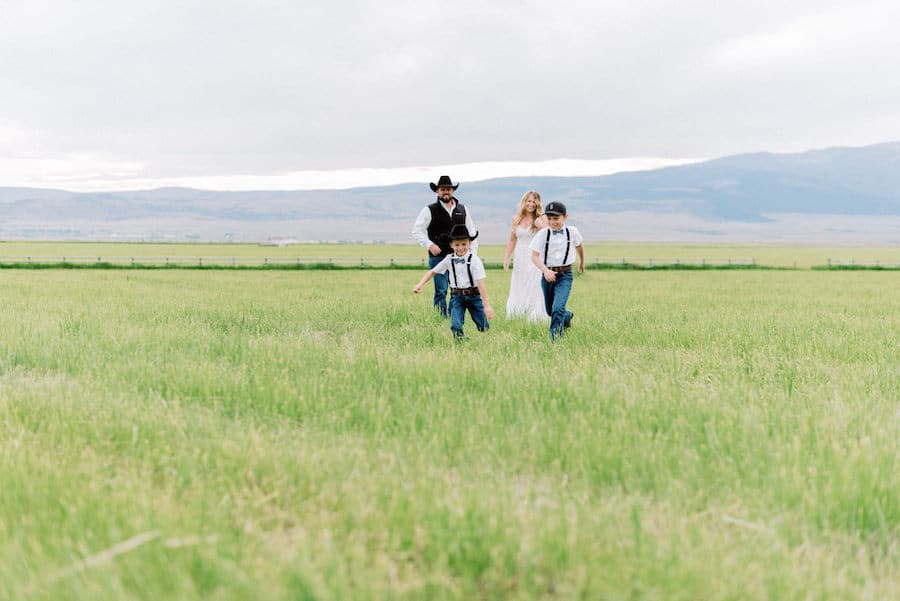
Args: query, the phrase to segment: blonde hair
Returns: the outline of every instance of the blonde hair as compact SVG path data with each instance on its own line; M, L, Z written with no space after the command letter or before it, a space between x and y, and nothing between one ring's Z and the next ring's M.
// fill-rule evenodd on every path
M518 226L521 221L527 216L526 205L529 196L534 196L535 206L534 213L532 218L531 231L535 233L538 229L536 225L537 219L543 214L542 211L541 197L539 193L533 190L529 190L520 199L518 210L513 219L513 227Z

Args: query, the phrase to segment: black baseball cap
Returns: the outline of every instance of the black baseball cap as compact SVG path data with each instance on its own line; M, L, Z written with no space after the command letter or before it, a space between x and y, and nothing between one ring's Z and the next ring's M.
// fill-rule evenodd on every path
M544 213L548 215L567 215L567 211L566 207L562 202L556 201L552 201L545 207Z

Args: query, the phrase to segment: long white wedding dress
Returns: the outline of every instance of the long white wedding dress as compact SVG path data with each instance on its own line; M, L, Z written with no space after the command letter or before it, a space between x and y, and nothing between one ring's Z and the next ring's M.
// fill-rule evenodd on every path
M545 311L544 300L541 285L542 274L534 265L531 259L531 251L529 247L534 235L528 227L516 226L516 240L513 256L513 267L506 310L506 318L515 318L524 317L530 321L539 323L549 321L549 317Z

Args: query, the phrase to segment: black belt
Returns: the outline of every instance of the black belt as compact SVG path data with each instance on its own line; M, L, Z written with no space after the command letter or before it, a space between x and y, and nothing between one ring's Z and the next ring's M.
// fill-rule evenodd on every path
M565 266L549 267L549 269L557 273L565 272L567 271L571 271L572 268L570 264Z
M472 287L468 288L451 288L450 291L452 295L470 295L479 294L479 289L476 287Z

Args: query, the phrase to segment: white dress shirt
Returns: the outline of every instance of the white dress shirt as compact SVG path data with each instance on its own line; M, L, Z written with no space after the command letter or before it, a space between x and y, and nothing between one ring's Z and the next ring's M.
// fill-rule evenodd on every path
M533 251L537 251L547 267L559 267L573 264L576 259L576 247L581 245L583 241L581 234L575 226L564 226L555 234L549 227L541 230L533 237L529 248ZM563 260L566 254L566 230L569 230L569 240L568 257L563 264ZM548 235L550 236L549 245L546 261L543 256Z
M449 278L451 287L456 288L467 288L476 287L478 281L483 279L487 276L485 270L482 260L477 256L469 252L462 257L457 257L454 253L446 256L431 270L436 274L440 274L450 272ZM473 281L469 281L467 263L471 255L471 269Z

